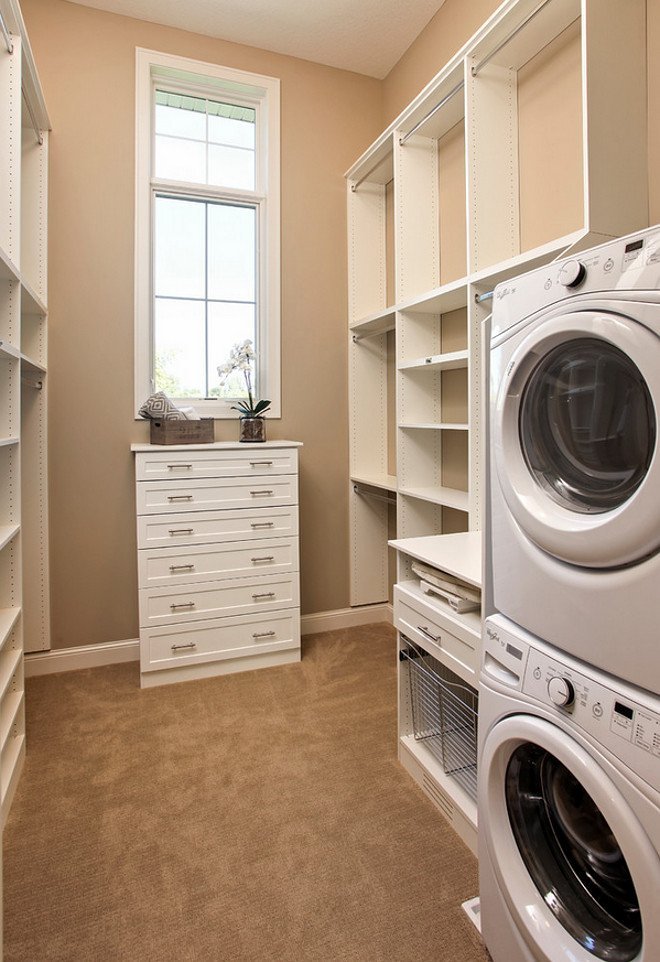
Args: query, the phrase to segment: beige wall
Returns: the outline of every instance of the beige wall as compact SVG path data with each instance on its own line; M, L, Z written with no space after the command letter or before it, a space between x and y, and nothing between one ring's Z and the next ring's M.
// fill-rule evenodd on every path
M340 608L348 604L346 285L345 170L381 130L381 82L283 56L93 10L58 0L21 0L52 121L50 176L50 365L51 539L53 647L74 646L136 637L138 633L133 472L130 442L148 440L148 426L133 420L133 283L134 63L136 45L280 77L282 98L282 281L283 419L267 423L270 437L301 439L302 605L305 613ZM216 422L216 436L221 440L237 438L236 422Z

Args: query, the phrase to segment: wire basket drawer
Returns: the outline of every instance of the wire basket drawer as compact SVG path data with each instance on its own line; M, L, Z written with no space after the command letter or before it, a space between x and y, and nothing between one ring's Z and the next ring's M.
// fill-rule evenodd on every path
M477 787L477 741L478 693L465 684L461 678L420 647L402 636L404 646L399 657L408 664L414 739L423 742L441 765L446 774L455 779L472 799L476 801Z

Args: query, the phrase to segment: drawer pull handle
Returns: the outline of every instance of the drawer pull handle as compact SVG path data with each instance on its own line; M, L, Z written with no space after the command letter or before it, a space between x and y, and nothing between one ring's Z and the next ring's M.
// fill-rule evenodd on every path
M170 536L180 535L184 535L193 534L194 530L193 528L189 528L185 529L169 529Z
M260 490L250 490L250 494L254 496L261 495L268 496L272 496L274 492L272 489L262 489Z
M170 502L183 501L187 501L189 502L193 500L193 494L189 494L187 495L176 495L168 496L167 499Z
M254 639L258 639L268 637L272 637L276 635L276 632L273 630L263 632L255 633L251 634Z
M267 592L265 593L258 593L252 594L252 598L255 600L262 598L268 598L275 597L275 592Z
M262 556L258 557L251 557L251 561L255 563L260 562L271 562L274 560L274 556Z
M184 644L174 644L171 646L171 650L174 651L186 649L191 649L196 648L196 643L192 642Z
M417 626L417 629L429 639L437 644L441 643L442 638L441 634L434 636L429 630L427 626Z
M195 601L191 601L186 603L172 604L171 603L170 608L173 612L178 609L189 609L195 607Z
M250 525L252 529L261 528L270 528L274 527L274 522L270 521L266 522L251 522Z
M272 466L273 462L268 460L264 460L262 461L251 461L249 462L251 466L255 467L256 466Z
M193 464L185 464L168 464L167 466L169 470L182 469L189 470L193 468Z
M190 563L189 564L173 565L169 566L169 570L173 572L183 570L190 570L194 569L194 564Z

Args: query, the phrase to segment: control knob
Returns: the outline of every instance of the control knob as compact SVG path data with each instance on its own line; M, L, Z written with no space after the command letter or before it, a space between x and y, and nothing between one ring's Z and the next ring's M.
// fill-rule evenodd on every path
M574 702L575 696L575 691L573 685L568 679L558 676L554 676L548 683L548 692L551 702L558 707L564 708L569 706Z
M579 260L571 259L562 265L559 274L559 280L562 285L568 288L575 288L583 281L586 275L586 268Z

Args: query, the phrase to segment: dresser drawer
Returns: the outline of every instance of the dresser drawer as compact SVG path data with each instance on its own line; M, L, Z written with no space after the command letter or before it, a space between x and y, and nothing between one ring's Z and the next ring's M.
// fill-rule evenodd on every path
M262 450L251 448L240 450L226 450L157 452L138 453L136 457L136 477L138 481L207 478L219 478L241 476L257 477L267 475L295 474L297 470L297 449L267 448Z
M138 556L139 588L186 584L257 575L283 574L298 571L298 539L265 539L240 542L229 542L213 545L167 548L140 551Z
M228 617L253 612L259 612L299 606L298 574L286 576L253 577L206 583L197 583L184 587L142 588L139 592L140 627L144 628L156 625L164 625L220 617Z
M143 549L179 545L187 545L255 539L291 537L296 538L298 534L298 509L295 505L273 508L245 509L201 513L191 512L168 515L165 519L155 515L143 515L138 517L138 548Z
M440 611L397 584L394 589L394 626L412 641L417 643L458 675L469 684L476 688L478 683L479 655L479 639L469 630L455 625Z
M148 514L179 513L183 511L199 511L244 508L248 506L256 508L296 504L298 499L297 475L256 478L222 478L213 480L169 481L146 481L137 483L137 507L139 515Z
M248 615L238 618L228 617L180 625L145 629L141 633L141 671L150 671L222 660L298 648L300 644L300 613L295 609L264 615Z

